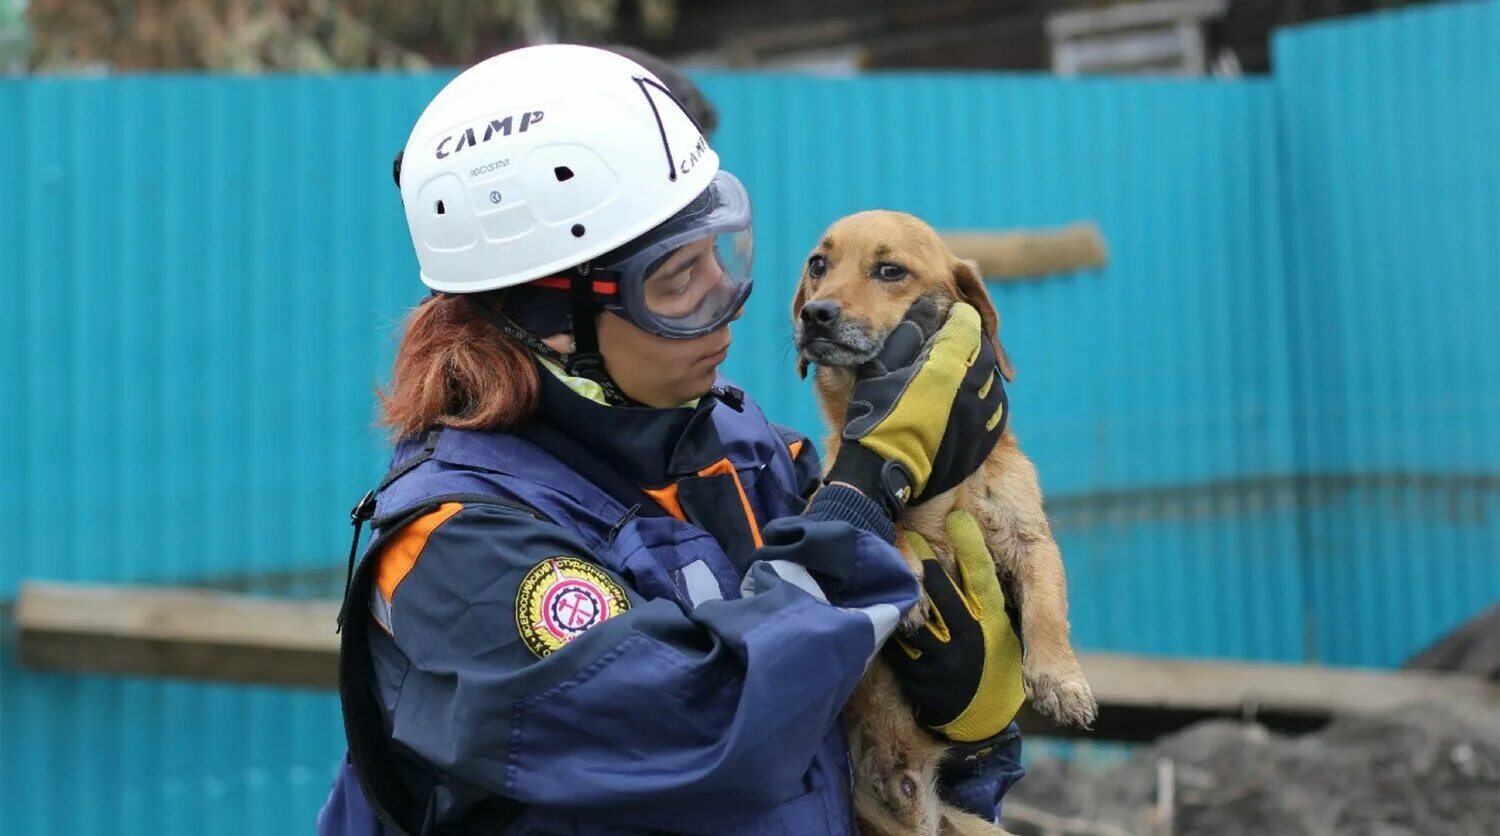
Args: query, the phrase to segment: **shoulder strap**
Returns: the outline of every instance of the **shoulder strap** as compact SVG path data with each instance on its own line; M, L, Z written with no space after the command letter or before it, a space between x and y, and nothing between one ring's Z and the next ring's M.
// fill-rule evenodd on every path
M397 766L397 754L385 732L384 721L375 688L375 675L369 648L369 618L347 617L352 604L368 600L373 591L374 563L371 559L385 540L411 522L447 502L464 501L502 506L539 519L540 515L522 505L494 497L456 494L431 498L430 502L398 512L379 521L380 536L376 537L354 573L345 599L339 659L339 690L349 758L362 791L374 814L396 836L437 836L438 831L428 799L415 798ZM472 810L457 831L463 833L498 832L498 828L518 816L522 807L509 799L496 796Z
M437 830L428 804L414 797L398 770L395 754L385 733L383 717L374 688L375 678L369 647L369 619L349 616L368 600L373 588L372 556L378 553L381 543L414 520L449 501L502 506L539 519L541 515L525 505L497 497L472 494L439 495L381 517L376 517L376 497L386 488L432 458L443 429L434 428L423 437L421 447L395 464L376 488L366 493L350 512L354 528L345 593L338 619L338 630L341 634L338 679L349 758L365 799L388 832L403 836L436 836ZM520 805L499 796L475 808L460 829L464 832L489 832L519 815ZM379 533L356 568L355 560L363 524L369 521ZM468 822L484 825L470 828Z
M367 492L350 511L350 520L354 529L349 553L344 598L337 619L336 632L342 632L350 606L350 592L354 576L356 557L363 524L374 518L378 494L392 483L431 458L441 437L442 427L430 429L425 435L422 447L415 453L396 463L388 472L377 487Z

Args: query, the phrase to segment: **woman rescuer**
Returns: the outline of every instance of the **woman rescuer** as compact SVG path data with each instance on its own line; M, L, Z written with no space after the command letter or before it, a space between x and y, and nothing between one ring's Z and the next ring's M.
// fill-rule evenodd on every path
M833 463L826 481L809 441L769 423L749 397L718 378L734 320L751 292L750 199L667 88L635 62L600 49L555 44L507 52L461 73L432 99L410 135L397 175L423 282L434 292L407 319L389 388L380 395L384 422L397 438L390 472L354 511L375 533L350 583L342 616L341 691L349 750L318 823L320 834L569 833L855 834L840 708L920 590L893 543L893 518L911 501L949 489L976 469L999 435L984 428L1001 394L978 395L996 365L974 317L953 316L915 356L877 358L855 392L881 420ZM909 637L923 652L900 667L922 723L982 728L943 772L944 796L988 818L1020 771L1013 715L1020 673L994 650L1005 618L975 619L960 595L976 593L930 564L926 583L944 627Z

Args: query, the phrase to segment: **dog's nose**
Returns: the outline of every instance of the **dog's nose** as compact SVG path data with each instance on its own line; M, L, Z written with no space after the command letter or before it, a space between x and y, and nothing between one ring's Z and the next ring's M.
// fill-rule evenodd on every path
M800 318L805 325L812 326L828 326L837 320L842 312L840 306L837 302L830 300L817 300L805 304L800 311Z

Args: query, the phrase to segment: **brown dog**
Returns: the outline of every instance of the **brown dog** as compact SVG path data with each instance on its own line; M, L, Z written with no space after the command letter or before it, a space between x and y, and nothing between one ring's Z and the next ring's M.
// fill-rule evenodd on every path
M979 311L985 338L993 341L1004 379L1011 380L1014 371L998 340L998 315L974 266L955 257L932 228L912 215L871 210L843 218L829 228L809 258L792 305L801 375L810 363L816 365L815 390L830 428L842 427L857 367L876 356L890 332L916 303L924 302L930 321L920 323L930 336L956 301L967 302ZM953 490L908 508L899 524L926 537L948 572L958 576L946 542L944 519L953 508L967 511L978 521L1007 593L1019 604L1025 692L1036 710L1060 722L1087 727L1098 709L1068 639L1065 569L1045 515L1036 471L1008 428L980 471ZM945 751L943 745L919 727L891 672L877 659L849 703L844 714L856 773L854 793L862 834L999 834L1001 828L939 801L936 792L936 771ZM827 462L835 459L841 439L836 428L826 440ZM910 615L904 627L914 629L926 619L926 601ZM910 568L920 574L922 564L902 546Z

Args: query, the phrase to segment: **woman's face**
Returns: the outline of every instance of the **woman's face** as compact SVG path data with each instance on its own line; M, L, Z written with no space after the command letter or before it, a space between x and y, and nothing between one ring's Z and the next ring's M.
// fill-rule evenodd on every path
M705 395L714 384L719 366L725 360L731 339L728 326L693 339L670 339L650 334L617 314L606 312L600 316L597 329L600 349L608 373L629 397L651 407L664 408L677 406ZM645 302L654 312L667 316L683 316L696 309L705 296L720 287L721 268L714 254L714 238L708 238L682 247L644 281Z

